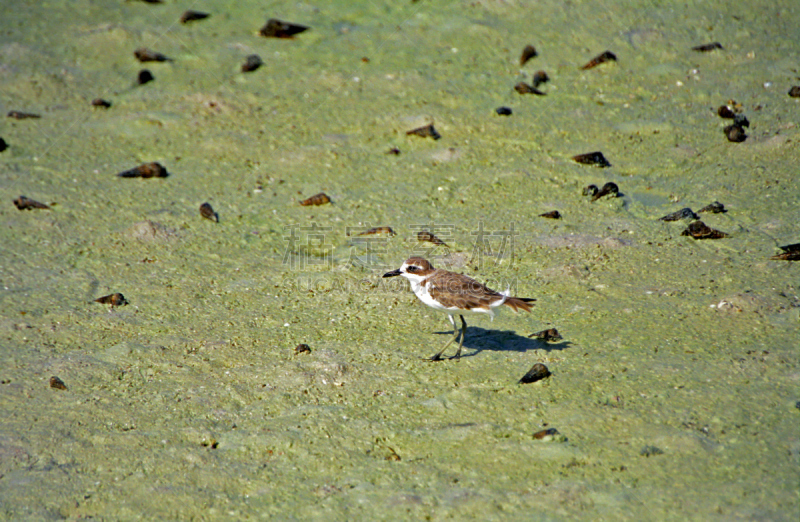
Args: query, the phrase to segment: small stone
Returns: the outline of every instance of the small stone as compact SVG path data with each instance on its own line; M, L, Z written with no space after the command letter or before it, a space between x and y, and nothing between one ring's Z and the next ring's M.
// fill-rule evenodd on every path
M49 383L50 387L55 389L62 390L66 390L68 389L66 385L62 379L56 376L52 376L49 380Z
M551 373L545 365L540 363L536 363L518 382L519 384L528 383L532 383L549 377Z
M690 219L695 220L700 218L689 208L687 207L672 213L659 218L659 220L668 222L681 220L682 219Z
M508 116L512 115L513 112L511 108L503 106L504 107L499 107L495 110L498 115Z
M301 343L297 345L294 349L295 356L296 355L304 353L311 353L311 349L310 349L309 345Z

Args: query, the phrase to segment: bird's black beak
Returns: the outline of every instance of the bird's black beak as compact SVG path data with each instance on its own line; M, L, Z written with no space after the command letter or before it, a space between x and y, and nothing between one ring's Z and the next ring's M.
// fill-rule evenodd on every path
M390 272L385 273L382 277L385 278L389 277L400 276L401 274L400 268Z

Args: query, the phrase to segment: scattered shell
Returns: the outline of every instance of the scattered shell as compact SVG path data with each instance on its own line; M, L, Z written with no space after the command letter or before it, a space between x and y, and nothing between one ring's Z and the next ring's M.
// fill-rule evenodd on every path
M512 115L512 109L508 107L502 106L503 107L499 107L494 111L499 115L508 116Z
M532 83L533 87L536 88L540 85L549 81L549 77L545 71L540 70L533 74Z
M748 127L749 129L749 121L745 115L741 114L735 114L734 116L734 120L733 125L735 126L744 127Z
M151 72L147 69L143 69L138 73L137 78L137 85L142 85L154 81L155 78Z
M742 126L736 125L728 125L723 130L726 135L727 139L731 142L738 143L742 142L746 140L747 136Z
M717 113L721 118L728 119L733 119L736 115L732 108L728 105L723 105L718 108Z
M556 436L560 434L557 429L553 428L549 428L537 432L533 434L533 438L537 440L552 440Z
M265 37L288 38L293 38L294 35L301 33L309 29L307 26L285 22L274 18L268 20L264 26L260 29L259 34Z
M592 196L591 201L593 202L607 195L612 195L616 198L619 194L619 189L617 185L613 182L607 182L597 193Z
M691 219L695 220L700 218L689 208L687 207L672 213L659 218L659 220L668 222L681 220L682 219Z
M154 177L165 178L169 175L165 167L163 167L159 162L149 162L151 163L146 163L134 168L118 173L117 176L124 178L152 178Z
M5 151L8 147L8 145L6 141L2 138L0 136L0 152L1 152Z
M648 445L643 447L640 453L641 456L648 457L658 455L665 453L661 449L655 446Z
M771 257L770 259L774 260L778 260L795 261L800 260L800 243L791 244L778 247L785 251L784 252Z
M537 339L542 340L546 342L553 342L562 340L563 338L560 334L555 328L550 328L552 329L543 330L529 335L528 337Z
M252 54L247 56L245 62L241 67L241 72L251 72L257 70L264 63L258 54Z
M519 83L515 85L514 89L520 94L527 94L543 95L547 94L543 92L534 87L523 82L519 82Z
M697 213L702 213L706 212L713 213L723 213L727 212L723 204L717 201L716 201L700 209Z
M20 111L12 110L7 113L7 117L8 117L20 120L23 119L38 119L42 117L38 114Z
M212 207L209 203L205 202L199 207L199 211L202 217L219 223L219 218L218 214L214 211Z
M325 204L332 202L331 201L330 197L324 193L321 192L306 199L302 201L300 201L300 205L305 206L317 206Z
M159 62L172 61L167 56L161 53L142 47L135 50L133 55L141 62Z
M722 50L723 49L722 45L718 42L712 42L712 43L700 45L693 47L692 46L692 50L699 52L709 52L718 49Z
M108 101L104 99L100 98L96 98L92 100L91 105L94 107L106 108L110 108L112 104Z
M540 363L536 363L518 382L519 384L526 383L532 383L546 378L550 376L551 374L548 368L544 364Z
M310 349L309 345L300 343L294 349L295 356L296 355L304 353L311 353L311 349Z
M429 242L439 246L450 247L442 241L432 233L428 231L420 231L417 235L417 240L421 242Z
M96 299L93 301L103 304L108 304L112 306L121 306L129 304L125 298L122 293L117 292L117 293L110 294Z
M562 217L558 210L555 210L548 212L538 215L542 217L550 219L559 219Z
M590 184L582 189L582 195L585 196L594 196L599 192L599 188L595 185L594 184Z
M607 50L593 58L581 68L585 70L593 68L603 63L610 61L617 61L617 58L615 54Z
M520 66L523 66L528 61L538 55L537 51L533 45L527 45L523 50L521 54L520 61Z
M574 161L581 164L594 166L602 168L610 167L611 165L605 157L602 152L598 151L582 154L571 157Z
M723 232L711 228L701 221L695 221L688 226L687 229L682 232L681 236L690 236L696 239L716 239L728 237L730 236Z
M208 13L192 10L186 10L181 16L179 20L181 23L185 24L189 22L201 20L208 18L211 15Z
M386 152L387 154L398 155L402 152L401 151L399 148L395 147L393 147Z
M17 198L13 200L14 205L20 210L45 209L51 209L48 205L31 199L22 195Z
M425 138L430 137L436 140L440 139L441 135L437 132L432 123L430 124L416 128L406 132L406 135L412 135Z
M62 390L67 390L67 386L66 385L62 379L56 376L52 376L49 381L49 386L52 388Z
M796 97L794 98L800 97L800 86L794 86L789 90L788 95L791 97Z
M392 228L387 226L377 227L371 228L363 232L358 234L360 236L380 234L387 234L390 236L395 236L396 234Z

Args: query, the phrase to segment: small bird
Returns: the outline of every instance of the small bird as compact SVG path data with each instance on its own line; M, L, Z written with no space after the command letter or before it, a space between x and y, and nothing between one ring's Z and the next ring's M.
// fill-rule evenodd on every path
M398 276L402 276L409 280L413 292L425 304L433 309L445 312L454 328L453 336L438 353L431 357L430 361L439 361L447 348L460 336L458 349L453 359L460 357L467 325L464 318L464 314L487 314L493 319L498 308L504 304L516 312L521 309L530 312L534 299L509 296L509 290L501 293L491 289L467 276L441 269L435 269L429 261L419 257L410 257L399 269L383 274L384 278ZM457 314L461 318L461 326L460 333L454 319Z

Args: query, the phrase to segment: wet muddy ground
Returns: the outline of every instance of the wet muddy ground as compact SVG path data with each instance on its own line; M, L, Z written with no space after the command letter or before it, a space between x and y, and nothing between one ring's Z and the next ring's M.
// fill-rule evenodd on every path
M798 520L800 449L800 269L795 261L772 259L786 245L800 242L799 100L786 94L798 80L800 10L789 0L729 7L728 3L605 5L587 2L317 3L266 6L259 2L150 3L106 1L32 5L4 15L0 25L0 139L0 284L0 519L521 519ZM401 278L381 279L411 254L538 302L532 313L470 320L461 360L425 362L451 335L448 321L417 301ZM699 239L683 234L693 219L658 220L688 206L694 213L717 200L728 211L696 215L725 238ZM291 39L265 38L258 33L270 17L311 27ZM730 141L721 105L748 118L744 141ZM532 384L517 383L537 362L553 374ZM611 182L620 190L594 200L583 188ZM598 150L611 166L581 164L572 157ZM133 53L144 46L170 59L141 63ZM539 95L514 89L546 71ZM555 327L564 338L550 343L528 336ZM23 195L50 207L19 210L13 201ZM166 172L148 166L135 179L116 175L156 161ZM209 18L180 23L188 8L208 12ZM580 69L607 49L617 59ZM406 134L432 123L439 138ZM299 204L321 192L331 200L319 206ZM446 245L417 241L420 232L431 232ZM524 46L534 45L538 54L520 66ZM36 114L39 118L5 117L11 110ZM243 72L254 53L264 65ZM702 53L691 48L714 42L722 46ZM155 79L139 86L142 68Z

